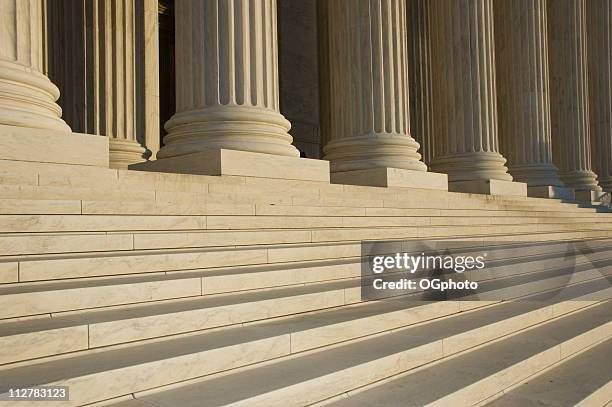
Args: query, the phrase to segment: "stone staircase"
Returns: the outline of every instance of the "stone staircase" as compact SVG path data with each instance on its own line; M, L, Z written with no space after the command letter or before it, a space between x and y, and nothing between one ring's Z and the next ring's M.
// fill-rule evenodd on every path
M451 193L436 190L364 187L304 181L240 177L211 177L115 170L81 166L0 161L0 391L38 385L64 385L70 387L70 401L52 405L187 406L420 405L514 405L549 390L550 377L562 384L579 374L586 385L572 392L574 404L603 405L609 400L612 372L601 355L609 355L612 331L610 277L612 270L612 214L555 200ZM508 261L479 276L484 286L508 287L521 301L407 301L401 298L367 302L361 300L361 240L435 239L507 243L497 255ZM576 249L569 257L566 241L587 240L592 251L587 258ZM0 405L39 406L42 402L0 401ZM562 386L544 397L561 397L573 387Z

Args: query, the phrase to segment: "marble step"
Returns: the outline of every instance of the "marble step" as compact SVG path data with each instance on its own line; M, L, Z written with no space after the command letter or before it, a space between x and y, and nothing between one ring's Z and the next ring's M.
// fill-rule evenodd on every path
M573 355L612 337L612 303L607 302L525 332L518 334L444 362L405 375L376 386L359 391L351 392L344 396L344 400L328 404L335 407L348 406L396 406L398 402L405 406L469 406L476 405L512 386L536 375L543 370L559 364L571 363ZM548 383L548 390L555 386ZM565 401L562 405L572 405ZM426 392L418 390L428 388Z
M264 229L255 227L244 230L217 229L196 231L130 232L107 233L102 232L47 234L0 234L1 256L8 256L125 251L159 249L205 248L261 245L302 244L364 240L378 240L422 238L451 238L476 235L487 236L516 234L593 231L604 237L612 235L612 223L582 223L485 224L470 224L455 226L396 226L330 227L283 229Z
M0 281L5 283L42 281L51 280L125 275L147 273L175 272L183 270L192 270L225 267L273 264L279 263L360 257L362 248L360 242L343 242L317 243L293 245L278 245L213 248L204 248L116 251L52 255L22 256L6 256L0 264ZM610 231L588 230L586 231L566 231L541 233L488 235L479 237L472 235L465 237L450 236L456 239L468 239L472 241L505 242L531 242L598 239L607 238Z
M521 308L525 304L512 303L470 312L412 327L396 330L385 335L337 347L231 373L204 379L165 390L135 392L133 404L143 402L162 407L179 406L199 406L204 399L207 406L299 406L310 405L370 384L446 358L450 358L445 363L460 359L449 357L463 351L470 350L466 355L481 355L485 348L469 350L510 334L521 332L499 342L512 350L515 344L520 346L518 354L530 361L529 367L539 368L558 361L561 355L570 354L600 341L610 335L610 305L596 305L560 319L550 321L533 316L539 312L528 312ZM412 392L419 395L435 393L446 385L447 374L463 373L444 370L437 375L434 382L427 383L427 393L422 386ZM401 402L392 405L406 405L412 394L406 392ZM519 365L511 370L515 375L524 372ZM498 361L499 354L486 358L492 362ZM545 354L546 358L529 359L534 355ZM346 405L355 406L349 400ZM466 405L454 403L444 405Z
M612 339L609 339L569 359L547 371L530 378L525 382L498 395L491 401L486 402L486 405L492 407L529 406L558 406L569 405L582 407L593 406L603 406L611 401L612 387L612 371L609 359L604 355L612 355Z
M8 215L49 214L119 215L255 215L258 207L275 206L251 200L228 199L224 197L215 198L210 196L204 201L181 200L175 203L157 202L153 200L141 201L117 201L66 199L41 199L43 197L27 199L10 199L3 196L0 200L0 214ZM480 205L474 205L470 202L463 204L456 202L445 204L425 200L421 203L412 203L405 201L384 202L380 201L373 202L360 199L349 200L345 199L326 199L322 201L285 203L278 206L290 206L322 208L319 212L325 208L354 208L352 214L360 215L365 208L416 209L437 209L442 210L455 209L473 210L477 209L488 210L541 211L561 213L597 213L597 208L561 207L555 205L549 206L527 207L520 205L492 205L484 203ZM349 210L344 209L344 214Z
M342 342L347 346L359 347L359 343L346 342L369 335L396 329L459 312L463 305L457 302L417 303L383 302L308 315L281 321L233 328L227 330L145 344L135 347L114 349L16 367L8 366L0 371L0 387L10 384L22 386L47 383L70 385L73 405L114 397L268 360L292 355ZM469 337L469 346L546 321L567 312L593 304L591 287L573 292L565 298L586 300L545 304L536 302L499 305L492 309L480 311L479 318L465 318L466 314L460 314L448 339L447 353L452 353L449 348L463 346L461 338ZM432 331L440 336L447 325L435 320ZM379 342L378 337L369 340ZM476 330L485 326L490 329ZM439 342L442 338L431 338Z
M406 225L455 225L478 224L555 223L599 223L606 219L600 215L612 215L588 213L570 217L560 213L550 212L466 210L442 210L426 209L412 210L385 208L375 208L361 209L357 212L351 212L350 208L335 208L327 210L317 207L299 207L268 205L256 208L257 215L198 216L194 215L177 216L159 215L14 215L0 215L0 233L82 232L146 231L198 230L205 229L225 229L307 227L344 227Z
M312 284L328 281L359 278L362 272L358 258L339 261L312 262L296 266L283 265L230 269L219 269L185 273L176 276L159 274L106 279L72 280L43 283L8 284L0 287L0 319L58 313L70 311L181 298ZM486 269L465 273L466 278L472 281L483 281L508 277L540 270L569 267L587 262L601 262L612 258L612 246L605 242L592 242L589 246L590 253L587 258L580 258L581 251L563 244L537 247L521 245L514 248L498 248L488 257Z
M0 349L5 349L6 353L0 353L0 359L9 362L53 355L59 353L113 345L217 328L287 316L298 313L317 311L361 302L360 280L333 283L315 284L305 287L280 289L234 295L175 300L74 313L55 314L52 318L17 321L6 320L1 325ZM481 306L516 297L534 296L538 293L548 293L561 290L561 295L588 284L597 284L593 288L598 291L609 286L605 279L612 271L609 260L606 266L594 271L592 264L579 265L574 268L545 270L481 283L481 290L486 296L487 290L498 290L498 297L484 300L467 298L462 302L462 306Z

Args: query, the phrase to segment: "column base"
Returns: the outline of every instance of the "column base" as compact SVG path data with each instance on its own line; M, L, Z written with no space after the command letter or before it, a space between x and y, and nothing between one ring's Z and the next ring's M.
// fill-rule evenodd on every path
M146 150L136 141L111 138L109 139L110 159L110 167L116 169L127 169L129 165L145 161L144 154Z
M101 136L43 129L39 129L4 125L0 125L0 159L7 160L52 163L93 166L109 168L109 145L108 138Z
M530 197L545 198L567 200L575 200L575 193L574 189L565 187L551 186L528 186L527 191L527 195Z
M131 170L174 173L209 175L222 175L285 179L330 182L329 163L323 160L308 159L234 150L220 149L215 149L174 157L164 158L148 162L133 164L127 167Z
M448 180L446 174L394 168L383 168L375 168L331 173L331 182L337 184L372 186L385 187L400 187L426 189L431 189L448 191Z
M449 182L449 191L454 192L459 192L481 194L492 195L515 196L527 196L527 184L525 183L492 179L488 180L455 181Z

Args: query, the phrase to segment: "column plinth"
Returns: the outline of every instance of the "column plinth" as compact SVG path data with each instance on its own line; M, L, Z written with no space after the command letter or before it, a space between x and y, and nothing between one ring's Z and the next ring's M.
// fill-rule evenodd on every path
M597 176L592 170L591 163L589 117L586 33L586 16L585 12L586 2L582 0L547 0L550 73L550 86L553 153L555 164L559 167L561 179L566 186L573 188L577 191L576 196L583 195L591 197L600 190L597 184Z
M438 0L430 2L433 91L434 106L433 113L433 129L436 139L434 157L430 167L435 171L448 173L450 189L463 192L482 192L494 194L505 194L504 189L498 186L507 185L507 194L520 195L526 192L526 187L503 183L513 181L505 165L506 160L499 151L495 81L493 13L493 3L486 0L469 0L460 2L455 0ZM491 184L491 180L504 181Z
M43 27L42 4L41 0L10 0L0 2L0 26L2 30L0 37L0 124L20 127L46 129L70 132L71 130L61 118L61 108L55 103L59 96L59 90L43 73Z
M288 133L291 124L279 113L279 93L278 89L276 0L249 0L238 2L230 2L219 0L185 0L175 3L176 28L177 112L165 125L168 134L164 140L165 145L156 156L160 159L176 157L208 150L227 149L294 157L300 156L298 150L291 144L292 138Z

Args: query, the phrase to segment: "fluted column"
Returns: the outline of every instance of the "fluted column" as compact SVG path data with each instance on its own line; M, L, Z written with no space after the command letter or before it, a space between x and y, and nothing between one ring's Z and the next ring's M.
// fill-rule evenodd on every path
M0 124L24 127L70 131L69 127L61 119L61 109L55 102L59 96L59 90L43 73L43 25L42 0L2 0L0 4Z
M157 154L158 158L174 157L211 149L231 149L287 156L299 156L298 150L291 145L292 139L288 132L290 124L279 112L276 0L246 0L238 1L216 0L182 0L175 3L176 32L176 97L177 113L164 125L169 132L164 141L166 145Z
M494 179L512 181L504 165L506 160L499 152L497 126L493 26L493 3L488 0L435 0L429 2L431 10L434 113L433 117L436 140L435 157L431 165L432 170L447 173L450 181L469 181Z
M62 90L60 102L65 108L65 118L77 132L103 135L109 137L110 166L114 168L126 168L130 164L143 161L144 149L137 140L135 72L135 19L134 0L47 0L49 16L49 74L58 84Z
M130 164L143 161L144 148L137 142L136 134L135 81L135 25L134 0L98 0L103 23L104 33L100 52L104 54L104 65L101 73L103 85L102 92L104 96L105 115L101 120L101 133L109 136L110 148L110 166L117 168L126 168Z
M432 80L431 41L430 34L431 30L429 0L407 0L408 38L408 49L409 81L411 133L420 145L424 163L429 164L433 159L434 148L433 125Z
M551 100L553 155L555 163L559 168L562 181L568 186L580 191L594 191L598 189L596 175L591 169L588 92L587 87L587 61L585 0L548 0L548 22Z
M547 17L545 0L496 0L494 4L495 22L495 34L499 128L501 150L508 161L509 171L515 180L525 182L530 186L562 186L557 170L552 160L548 63Z
M409 116L406 23L405 0L336 0L327 2L329 23L328 30L330 61L329 71L330 93L330 132L331 140L324 149L326 159L330 161L332 172L359 170L385 167L423 171L427 168L417 152L419 145L410 135Z
M591 148L593 168L598 175L600 186L607 192L612 192L612 26L612 2L608 0L588 0L587 7L588 53L590 109Z

